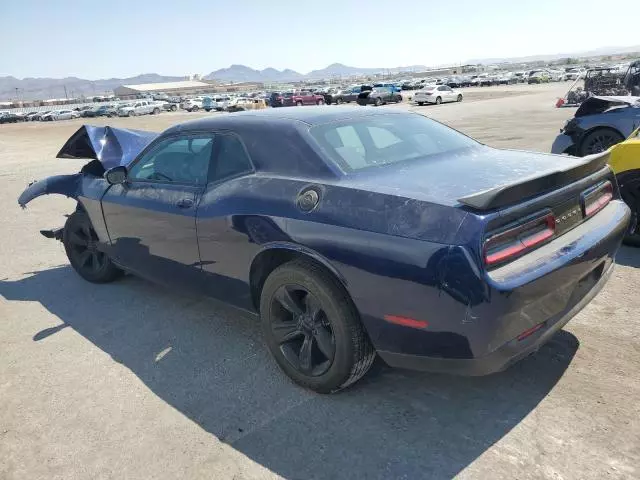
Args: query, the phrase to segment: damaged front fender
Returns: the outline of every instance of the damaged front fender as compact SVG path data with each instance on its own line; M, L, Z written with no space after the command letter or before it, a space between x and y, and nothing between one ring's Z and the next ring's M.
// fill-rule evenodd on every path
M34 182L25 189L19 197L18 201L19 205L23 208L32 200L43 195L54 194L59 194L64 195L70 198L77 199L80 189L81 176L84 174L79 173L68 175L58 175Z

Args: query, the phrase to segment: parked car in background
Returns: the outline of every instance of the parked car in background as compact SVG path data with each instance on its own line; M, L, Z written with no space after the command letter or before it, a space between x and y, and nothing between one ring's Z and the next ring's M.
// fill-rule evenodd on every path
M388 82L384 82L382 83L377 83L373 84L374 89L375 88L388 88L393 90L393 92L397 93L401 92L401 86L398 85L394 83Z
M528 76L527 72L523 71L517 71L519 72L514 72L514 76L516 79L517 83L526 83L527 81Z
M169 112L173 112L177 111L179 107L179 103L169 100L165 101L158 102L163 110Z
M563 81L565 77L565 73L559 70L548 70L547 72L549 76L549 81L556 82Z
M629 136L640 124L640 97L609 97L593 96L585 100L576 111L573 118L568 120L555 140L551 152L557 154L569 154L581 157L602 152L619 143Z
M148 100L144 100L135 102L127 106L124 106L118 109L118 116L122 117L131 116L135 116L149 114L157 114L161 112L161 106L157 103L153 101Z
M530 72L527 82L529 84L533 84L548 83L550 80L550 76L546 70L538 70Z
M266 102L262 99L257 98L237 97L238 98L231 99L226 106L226 110L229 112L235 112L251 110L260 110L266 108Z
M203 98L201 97L192 98L186 99L180 104L180 108L189 112L197 112L203 108Z
M113 117L118 115L117 109L111 105L101 105L88 110L82 111L82 117L92 118L97 117Z
M402 101L402 95L394 90L393 88L387 87L375 87L371 90L362 91L358 96L357 101L358 105L373 105L378 106L389 103L398 103Z
M325 102L323 94L316 94L312 92L308 91L300 91L294 93L290 96L285 96L285 100L286 102L290 101L293 105L297 106L310 105L323 105Z
M564 75L564 79L568 81L574 81L585 76L587 70L583 67L573 67L571 68L567 68Z
M438 86L429 86L419 90L414 93L413 100L421 106L426 103L433 104L439 104L449 102L461 102L463 99L463 93L446 85L440 85Z
M373 89L373 87L366 85L362 85L358 86L353 86L349 88L339 91L333 94L329 94L325 95L325 102L328 104L337 104L348 103L357 101L359 95L364 91L369 91Z
M50 121L67 120L75 118L79 118L81 115L79 111L64 109L66 110L62 110L52 111L45 115L40 118L41 121Z
M495 83L499 85L507 85L516 84L518 81L517 77L511 72L504 72L500 74L498 74L495 78Z
M9 123L17 123L23 121L23 119L19 116L13 113L2 113L4 114L0 114L0 124Z
M44 111L36 112L35 114L31 115L29 115L31 121L39 121L41 120L43 116L47 115L52 112L50 110L48 111Z

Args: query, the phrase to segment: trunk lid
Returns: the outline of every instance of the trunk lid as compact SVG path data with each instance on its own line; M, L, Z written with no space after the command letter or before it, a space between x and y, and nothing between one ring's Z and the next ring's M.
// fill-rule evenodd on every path
M460 199L483 192L521 182L528 179L545 177L556 172L578 167L585 163L585 159L565 156L510 150L500 150L484 146L478 146L434 156L421 160L409 161L377 168L370 168L348 175L344 181L351 186L388 194L436 203L447 206L463 206ZM562 184L555 183L550 189L557 188ZM524 197L517 201L525 201Z

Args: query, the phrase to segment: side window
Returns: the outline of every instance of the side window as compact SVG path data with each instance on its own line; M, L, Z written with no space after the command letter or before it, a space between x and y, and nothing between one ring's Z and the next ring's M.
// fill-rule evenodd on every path
M243 173L251 171L253 167L244 147L238 136L227 134L217 135L216 144L217 153L213 162L209 177L209 181L217 181Z
M166 183L175 183L204 185L207 180L207 175L212 151L214 135L210 134L185 136L170 138L161 142L149 151L137 162L130 169L128 177L133 180L154 181Z

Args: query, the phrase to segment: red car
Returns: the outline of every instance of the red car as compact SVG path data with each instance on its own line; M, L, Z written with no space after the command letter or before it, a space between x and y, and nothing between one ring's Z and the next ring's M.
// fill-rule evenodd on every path
M284 94L282 104L284 106L291 106L314 105L321 105L325 103L324 96L319 94L315 94L311 92L307 91L301 91L299 92L291 93L289 92Z

